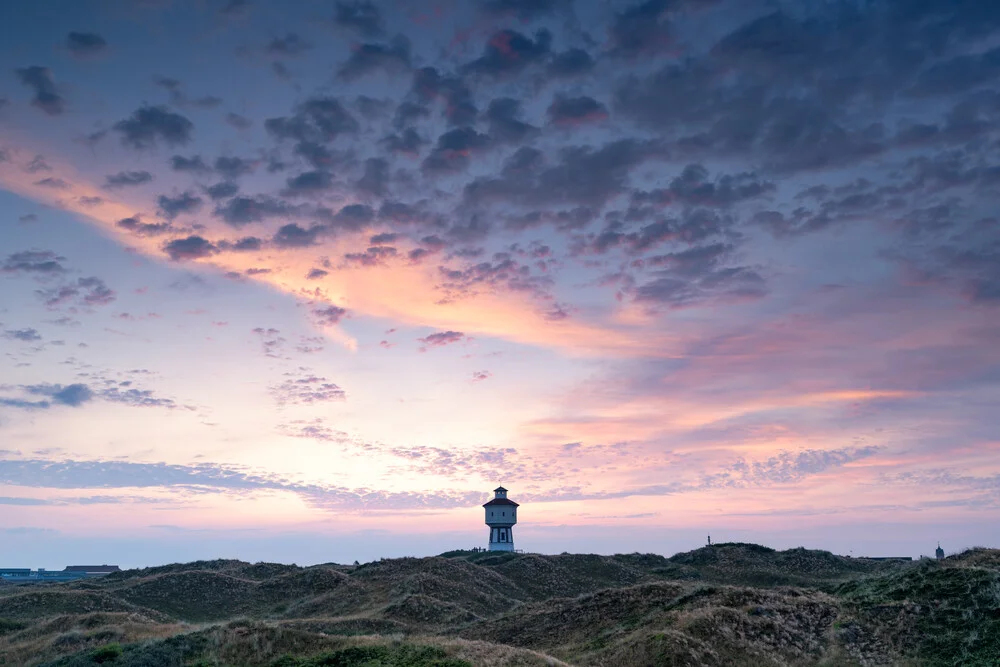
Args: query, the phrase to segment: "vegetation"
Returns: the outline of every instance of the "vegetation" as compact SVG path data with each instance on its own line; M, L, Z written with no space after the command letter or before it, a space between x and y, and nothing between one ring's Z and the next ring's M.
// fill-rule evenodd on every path
M125 571L99 579L67 583L0 586L0 664L77 666L114 665L309 667L324 665L400 667L603 665L915 666L1000 665L1000 550L977 549L939 561L899 562L847 558L809 549L777 551L756 544L719 544L666 558L650 554L545 556L530 554L453 551L434 558L403 558L346 566L331 564L310 567L218 560Z

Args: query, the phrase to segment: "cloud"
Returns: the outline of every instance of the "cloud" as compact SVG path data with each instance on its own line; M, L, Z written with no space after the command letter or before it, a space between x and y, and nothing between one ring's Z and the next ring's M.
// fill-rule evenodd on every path
M294 223L290 223L280 227L273 237L272 242L276 247L285 248L308 247L316 244L318 234L324 229L320 226L316 226L306 229Z
M224 177L230 180L235 180L242 176L252 173L256 166L256 162L237 157L227 156L220 156L214 161L214 170Z
M105 189L112 189L142 185L153 181L154 177L150 172L142 170L143 171L122 171L115 174L110 174L105 177Z
M0 267L0 271L12 273L58 274L66 271L62 264L67 259L51 251L29 250L12 253L6 258Z
M483 11L489 15L496 17L512 17L526 22L553 15L560 11L572 11L572 0L487 0L481 4Z
M498 98L491 101L485 115L489 123L489 136L496 141L518 144L535 135L539 132L540 129L521 120L523 110L521 102L513 98Z
M479 382L484 381L492 377L492 373L489 371L476 371L472 373L472 382Z
M367 43L352 47L351 54L348 59L338 70L338 77L345 81L353 81L373 72L381 70L390 74L395 73L408 73L411 68L410 42L404 35L397 35L389 44Z
M355 188L361 193L377 197L382 197L386 195L390 178L389 175L389 164L387 160L380 158L368 158L365 162L365 168L362 177L355 182Z
M451 130L440 136L434 149L422 163L421 167L424 172L431 173L454 173L462 170L468 166L470 156L490 146L490 137L480 133L471 128L466 127Z
M463 126L471 124L475 121L478 110L473 100L472 92L462 79L456 76L441 74L439 70L433 67L424 67L414 72L412 87L413 94L425 104L438 99L444 101L444 114L450 125L455 126Z
M267 55L284 57L297 56L312 48L312 44L304 39L296 33L290 32L282 37L275 37L265 46L264 51Z
M20 459L16 460L0 460L0 483L33 488L74 489L161 488L190 493L209 492L284 491L297 494L312 506L323 509L440 509L472 506L483 501L482 492L465 492L436 489L433 493L391 492L362 487L352 488L299 483L278 476L252 472L242 467L215 463L188 465L95 460L71 460Z
M573 48L566 51L555 54L550 61L546 70L549 76L556 78L570 78L583 75L591 71L596 63L588 51L580 48Z
M335 7L334 23L340 26L357 32L365 37L377 36L383 32L383 22L380 9L368 0L337 0Z
M36 185L57 190L66 190L71 188L70 184L63 179L51 177L47 177L33 183Z
M173 155L170 162L171 167L174 171L195 173L196 174L202 174L210 172L211 168L203 159L200 155L188 157L177 155Z
M117 296L114 290L108 287L99 277L85 277L58 287L35 291L48 308L56 308L66 305L88 307L107 305L116 300Z
M347 315L347 309L332 305L312 309L312 313L318 323L322 326L336 326Z
M28 385L21 388L30 395L44 396L51 400L32 404L31 407L48 408L50 404L55 405L64 405L72 407L78 407L88 402L94 398L94 392L85 384L76 383L68 385L52 384Z
M73 55L80 57L95 55L104 52L107 47L107 43L105 39L96 33L73 32L68 33L66 40L66 46Z
M265 121L265 128L273 136L282 140L294 140L303 143L313 142L321 144L333 141L342 135L347 135L357 133L360 127L357 121L344 107L338 99L331 97L311 97L295 107L295 114L291 116L270 118Z
M26 329L8 330L4 330L2 336L9 340L15 340L23 342L29 342L40 341L42 338L36 329L32 328L24 328Z
M263 221L270 218L287 216L296 213L295 207L282 200L265 195L255 196L237 196L218 206L213 210L213 215L220 218L234 227L239 227L250 223Z
M189 192L184 192L175 197L169 197L165 195L160 195L157 199L157 204L161 214L168 220L172 220L183 214L190 214L195 212L201 207L203 200Z
M286 180L286 186L282 191L282 196L307 196L319 194L331 189L334 183L332 173L320 170L315 170L301 173Z
M436 347L442 347L463 341L468 340L464 333L455 331L446 331L430 334L422 338L416 339L427 348Z
M169 256L172 261L180 261L201 259L209 257L219 252L219 247L200 236L193 235L185 238L172 240L163 246L163 250Z
M254 124L251 120L240 114L229 112L225 117L226 122L233 127L239 130L245 130L250 128Z
M284 337L280 336L280 330L273 328L256 327L251 331L258 336L265 356L273 358L281 358L281 351L284 345L287 341Z
M160 141L170 147L187 144L190 140L194 126L189 119L162 106L147 106L135 110L130 118L116 122L113 129L120 133L123 145L139 150L155 147Z
M558 94L548 108L547 113L551 123L559 125L577 125L604 120L608 118L607 108L601 103L589 96L569 97Z
M305 405L346 400L346 392L337 385L331 382L327 378L308 374L297 374L278 384L270 387L270 393L279 405L292 404Z
M50 69L36 65L24 68L16 69L15 71L22 84L34 90L34 94L31 104L49 115L60 115L66 111L66 101L58 92Z
M172 231L172 225L166 222L156 223L142 223L140 215L136 215L121 219L116 222L116 227L126 230L140 237L149 237L161 235Z
M549 56L552 35L547 29L541 29L536 32L533 39L515 31L507 29L496 32L490 38L481 57L461 67L461 72L495 77L516 73L533 64L541 62Z
M239 191L239 185L229 181L224 181L204 188L204 192L214 201L225 199L235 196Z

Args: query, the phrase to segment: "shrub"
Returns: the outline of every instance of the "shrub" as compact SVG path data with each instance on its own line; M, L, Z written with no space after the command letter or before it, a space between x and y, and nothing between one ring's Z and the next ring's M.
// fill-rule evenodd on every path
M93 662L101 664L113 661L120 657L124 651L119 643L111 643L93 650L90 656Z

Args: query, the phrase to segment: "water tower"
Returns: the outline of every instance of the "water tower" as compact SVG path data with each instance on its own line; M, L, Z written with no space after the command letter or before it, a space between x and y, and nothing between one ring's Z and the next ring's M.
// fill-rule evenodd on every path
M495 498L483 505L485 512L485 522L490 528L489 551L514 551L512 532L512 526L517 523L516 508L520 505L507 498L507 490L501 486L494 490Z

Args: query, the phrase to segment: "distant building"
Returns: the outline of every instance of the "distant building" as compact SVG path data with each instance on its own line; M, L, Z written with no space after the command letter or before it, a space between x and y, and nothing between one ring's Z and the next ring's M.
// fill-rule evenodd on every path
M941 547L939 542L938 545L935 551L935 557L938 559L943 559L944 557L944 551Z
M485 512L485 522L490 528L489 551L514 551L514 544L512 534L512 527L517 523L516 510L519 504L507 498L507 490L501 486L494 490L495 498L483 505Z
M101 577L111 573L121 571L118 565L78 565L67 567L63 570L48 570L41 568L34 570L27 568L0 568L0 583L52 583L74 581L89 578Z
M71 573L100 574L106 574L121 571L118 565L77 565L75 566L67 566L64 570L64 572Z

